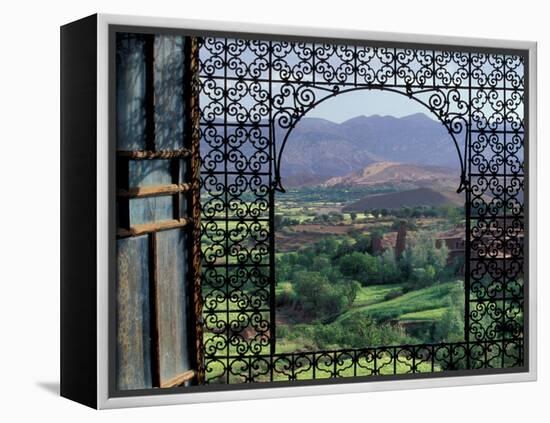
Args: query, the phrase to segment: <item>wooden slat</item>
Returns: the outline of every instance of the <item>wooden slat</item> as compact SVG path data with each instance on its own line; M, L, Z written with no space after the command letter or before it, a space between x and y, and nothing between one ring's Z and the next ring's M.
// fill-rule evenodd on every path
M142 160L163 159L184 158L188 157L191 153L189 149L183 148L176 150L161 150L157 151L147 150L141 150L129 151L121 150L117 151L117 157L124 157L128 158L132 160Z
M191 219L187 218L180 218L182 219L177 219L154 222L131 226L129 229L122 228L118 228L117 233L117 238L123 238L144 235L144 234L177 228L184 227L191 223Z
M196 369L190 359L192 354L189 348L188 338L190 329L189 324L187 274L187 259L185 250L188 237L188 230L171 230L157 233L157 256L158 286L157 286L159 334L160 364L160 380L161 384L190 369Z
M150 270L148 256L150 252L146 238L128 238L117 241L116 298L117 309L116 316L116 353L117 357L116 382L117 389L121 390L149 388L153 387L151 369L150 317L149 310L144 306L149 300L149 274Z
M161 383L160 386L162 388L166 388L179 386L188 381L193 379L197 373L193 370L189 370L187 371L182 373L166 381Z
M159 185L139 187L132 187L127 190L121 189L117 190L117 197L122 198L140 198L157 196L178 194L186 192L190 190L191 185L187 183L181 183L179 184L173 184Z

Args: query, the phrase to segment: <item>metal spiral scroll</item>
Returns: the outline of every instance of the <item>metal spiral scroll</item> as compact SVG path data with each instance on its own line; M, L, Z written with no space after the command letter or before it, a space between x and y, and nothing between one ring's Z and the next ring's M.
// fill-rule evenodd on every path
M317 42L216 38L202 38L199 48L200 120L202 163L201 173L202 217L202 273L205 370L206 383L231 383L387 375L458 370L470 371L493 368L520 368L524 367L524 225L524 161L526 96L524 85L527 63L523 52L433 49L351 43L344 45ZM281 158L290 132L307 112L324 100L355 90L387 90L407 97L424 105L447 129L455 144L462 172L457 179L457 191L465 191L466 211L465 341L460 343L395 346L366 346L362 349L275 354L274 251L274 191L284 190L281 175Z

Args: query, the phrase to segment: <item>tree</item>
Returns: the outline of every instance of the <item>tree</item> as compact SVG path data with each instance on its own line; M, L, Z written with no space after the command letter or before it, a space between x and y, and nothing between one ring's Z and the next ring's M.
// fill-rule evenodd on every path
M342 257L353 252L354 248L349 239L345 238L337 247L335 256L336 258L341 257Z
M372 253L371 246L371 237L364 234L360 232L356 232L358 233L354 234L355 243L353 246L354 251L362 252L363 253L367 252Z
M397 261L400 272L405 280L410 280L413 274L414 265L413 264L414 261L412 248L410 246L405 249L405 251L402 256Z
M324 255L320 255L318 256L313 258L312 267L314 269L318 271L324 271L329 268L330 268L330 260Z
M417 240L411 250L412 256L412 264L413 268L421 268L426 270L428 266L432 266L434 275L433 282L437 278L442 277L446 270L448 257L448 249L445 243L444 243L437 249L433 233L423 233Z
M346 276L352 279L360 281L362 285L366 285L368 281L374 281L378 280L380 272L378 260L374 257L367 253L354 252L340 258L339 263L340 270L344 276Z
M456 342L462 340L464 335L464 289L462 283L458 282L451 290L447 298L447 309L443 316L436 323L433 334L434 340L438 342Z
M350 215L352 221L354 224L357 217L357 213L355 212L351 212Z
M445 209L445 213L448 219L451 223L455 225L459 224L463 220L465 215L464 212L463 208L459 207L447 206Z
M314 271L299 271L295 273L293 284L297 299L306 313L317 319L323 319L338 315L344 308L346 301L346 297L341 286L331 284L328 280L326 276Z
M344 287L344 295L346 296L348 309L349 308L351 308L356 298L358 293L361 288L361 286L358 281L347 279L345 279L343 283Z
M397 283L401 282L402 276L398 266L395 259L395 254L393 248L390 247L383 252L379 257L380 263L380 273L382 277L382 282L388 284Z
M331 256L335 253L338 247L338 243L335 237L327 237L318 241L314 246L316 253L321 254L325 254Z

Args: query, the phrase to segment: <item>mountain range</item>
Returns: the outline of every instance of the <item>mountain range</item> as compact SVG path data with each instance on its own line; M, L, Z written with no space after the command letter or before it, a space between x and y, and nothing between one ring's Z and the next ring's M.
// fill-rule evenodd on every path
M355 172L363 172L366 167L376 162L410 164L443 168L458 169L459 163L455 145L443 125L421 113L398 118L391 116L358 116L338 124L322 118L303 118L290 134L281 158L281 172L284 187L324 184L329 185L345 184L345 179L336 178L351 175ZM282 138L282 131L277 131L278 140ZM436 170L431 168L428 173L432 173Z

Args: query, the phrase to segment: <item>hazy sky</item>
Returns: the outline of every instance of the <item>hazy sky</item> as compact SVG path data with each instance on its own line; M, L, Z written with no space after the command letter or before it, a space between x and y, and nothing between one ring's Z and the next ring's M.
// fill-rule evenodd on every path
M374 114L401 117L421 112L425 114L432 119L436 117L425 107L416 101L399 94L391 92L379 90L358 90L336 96L321 103L314 109L309 112L305 117L315 117L327 119L334 122L340 123L351 118L361 115L369 116Z

